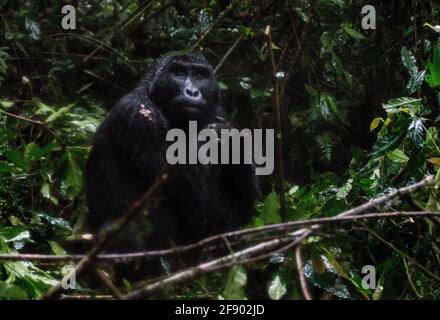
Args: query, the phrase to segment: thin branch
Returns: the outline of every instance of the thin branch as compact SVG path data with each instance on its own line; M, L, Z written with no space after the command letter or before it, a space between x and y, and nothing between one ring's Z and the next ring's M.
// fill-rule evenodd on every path
M230 4L229 4L227 8L221 12L215 20L201 36L192 47L192 51L193 50L199 46L203 42L206 37L211 31L223 18L232 8L233 7L232 3Z
M288 222L286 223L274 224L261 227L235 231L213 236L192 244L160 250L134 252L132 253L106 254L97 255L95 261L104 261L136 259L160 256L174 255L178 255L197 248L203 247L212 242L229 238L254 234L259 235L264 232L273 231L278 231L283 232L288 231L295 227L319 224L329 224L341 222L347 222L368 219L403 218L404 217L440 217L440 212L422 211L414 212L396 212L374 213L352 216L338 216ZM0 261L30 261L53 262L79 261L85 257L85 255L56 255L34 254L0 254Z
M18 115L7 112L3 110L0 110L0 112L9 116L12 117L29 122L40 125L44 125L44 123L40 121L34 120Z
M364 212L372 208L374 208L386 203L397 196L401 196L406 194L410 194L418 189L434 182L434 175L430 175L418 182L409 186L398 189L392 192L379 197L372 200L364 204L354 208L346 211L338 215L339 217L344 216L349 216L356 215L360 213Z
M195 277L195 276L228 267L232 264L240 264L244 262L248 256L263 253L274 249L289 242L291 243L290 247L298 243L304 239L304 237L298 237L296 240L281 238L263 242L232 254L203 263L176 273L156 282L153 283L132 292L123 297L125 299L141 299L156 291L157 291L169 285L179 283ZM305 230L303 234L307 234Z
M308 288L307 281L304 274L303 270L302 253L302 244L300 243L296 246L295 253L296 261L296 265L300 283L300 285L303 295L306 300L313 300Z
M363 223L363 228L367 231L372 235L385 244L393 250L403 257L408 260L423 271L438 281L440 281L440 277L435 274L412 258L402 251L396 247L391 243L387 241L381 237L373 230L364 224Z
M123 296L123 295L119 290L113 283L106 273L102 270L101 270L96 267L94 267L94 270L97 277L105 287L107 287L111 293L116 299L120 300Z
M218 71L237 46L244 38L244 34L241 34L236 40L233 44L228 50L217 65L214 70L214 74L217 74Z
M267 49L269 53L272 70L273 88L273 94L275 114L276 128L276 140L275 145L277 152L277 169L278 185L280 201L280 215L283 222L287 221L286 220L286 214L285 191L284 166L283 159L282 136L282 121L281 117L280 94L280 90L276 74L277 72L274 54L272 46L272 38L270 25L268 25L265 30L265 34L267 38Z

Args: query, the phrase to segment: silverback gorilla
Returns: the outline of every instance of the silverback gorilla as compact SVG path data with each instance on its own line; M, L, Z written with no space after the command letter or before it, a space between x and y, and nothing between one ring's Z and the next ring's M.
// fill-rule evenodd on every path
M141 213L121 232L121 236L113 240L109 250L116 252L163 248L178 244L189 243L210 235L227 231L247 223L252 215L258 192L258 187L253 165L245 164L183 164L169 165L166 160L166 150L169 144L166 140L167 131L174 128L188 129L188 121L197 121L198 130L208 126L217 129L231 126L224 118L220 102L220 92L210 64L201 56L189 54L162 57L154 61L150 69L135 88L119 100L96 132L87 165L87 195L89 206L88 227L91 232L97 233L123 214L155 181L159 173L166 169L169 177L161 188L160 194L147 216Z

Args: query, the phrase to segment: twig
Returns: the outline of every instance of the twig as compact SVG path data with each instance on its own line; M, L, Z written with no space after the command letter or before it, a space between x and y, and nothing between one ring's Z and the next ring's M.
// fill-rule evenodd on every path
M98 278L104 286L108 288L111 293L115 298L119 300L121 299L123 295L113 283L108 276L104 271L99 269L96 267L94 267L95 274L96 274Z
M354 208L346 211L338 215L338 217L356 215L360 213L364 212L370 209L381 205L387 202L396 197L411 193L415 191L420 188L432 183L434 180L434 175L430 175L418 182L409 186L398 189L392 192L379 197L372 200L364 204Z
M111 239L118 235L118 234L132 219L157 192L167 178L167 175L160 175L155 182L137 201L133 203L131 207L117 220L107 229L101 234L99 239L95 246L89 251L87 255L82 258L72 271L78 276L94 261L99 252L103 250ZM63 289L62 286L62 280L55 286L50 288L42 297L42 299L53 299L57 298Z
M271 29L269 24L265 30L265 34L267 38L267 48L270 56L270 60L272 69L273 89L273 93L274 105L276 121L276 144L275 142L277 153L277 169L278 185L280 201L280 215L283 222L287 221L286 220L285 188L284 171L283 157L282 138L282 122L281 117L280 96L278 80L277 81L276 72L277 72L274 54L272 46L272 42Z
M201 36L192 47L192 51L193 50L199 46L201 46L200 45L206 37L211 31L226 14L231 10L233 6L232 4L233 3L229 4L227 8L221 12L215 20Z
M233 44L228 50L217 65L214 70L214 73L215 75L222 66L226 60L234 50L241 41L243 40L244 36L242 33L236 40Z
M192 278L198 275L217 270L230 266L231 262L238 264L245 262L246 257L255 254L257 254L278 248L280 245L284 245L286 242L290 242L292 246L303 240L303 237L299 237L295 240L287 240L284 238L271 240L269 241L263 242L253 246L229 255L206 262L202 263L198 265L176 273L167 277L128 294L123 297L125 299L141 299L147 296L153 292L159 290L164 287L172 284L176 284Z
M18 115L7 112L3 110L0 110L0 112L12 117L19 119L36 124L40 125L44 125L44 123L36 120L31 120L33 119L28 118Z
M303 295L306 300L313 300L308 288L307 281L305 278L303 271L302 252L302 244L300 243L296 246L295 253L296 261L296 265L300 283L300 285Z
M419 263L415 260L399 249L392 244L381 237L375 232L370 228L364 224L363 223L363 228L371 234L389 247L403 257L408 260L423 271L438 281L440 281L440 277L435 274L431 271Z

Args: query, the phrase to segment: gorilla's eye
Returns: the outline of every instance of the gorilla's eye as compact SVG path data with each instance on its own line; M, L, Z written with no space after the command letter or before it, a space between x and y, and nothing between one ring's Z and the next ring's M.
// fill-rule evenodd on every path
M185 67L180 65L175 65L170 69L171 73L177 76L182 77L187 75L187 71Z
M210 76L210 71L204 68L195 68L192 73L195 78L200 79L209 78Z

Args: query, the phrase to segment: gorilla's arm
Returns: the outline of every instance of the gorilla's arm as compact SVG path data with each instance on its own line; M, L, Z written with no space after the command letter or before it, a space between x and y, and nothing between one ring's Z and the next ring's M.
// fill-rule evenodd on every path
M95 136L92 149L87 164L87 196L90 208L89 225L93 231L99 230L102 226L125 212L132 203L146 191L164 166L165 162L165 146L166 121L145 96L140 88L135 90L123 97L112 109L109 115L98 130Z

